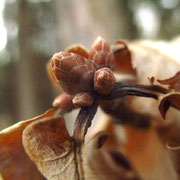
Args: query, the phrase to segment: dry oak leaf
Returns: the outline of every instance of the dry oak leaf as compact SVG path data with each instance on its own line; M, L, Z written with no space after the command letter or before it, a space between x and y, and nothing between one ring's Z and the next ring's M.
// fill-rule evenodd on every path
M129 49L129 53L128 53L127 48L122 46L119 52L119 45L118 41L112 46L112 50L115 54L116 62L122 61L119 54L121 53L122 49L125 49L123 54L128 54L126 56L127 62L121 62L125 68L127 74L129 74L132 76L131 81L141 84L149 84L149 78L154 77L157 79L167 79L171 77L180 70L180 56L178 52L178 48L180 44L179 37L171 41L153 41L147 40L141 41L127 42L127 46ZM130 97L131 101L129 104L129 108L138 113L151 115L154 119L162 121L163 119L160 114L158 110L159 102L148 98ZM180 115L180 112L173 109L171 109L166 117L167 121L172 121L177 120Z
M111 127L112 123L113 125L112 121L109 123L107 129L103 126L107 123L103 121L105 120L101 121L101 125L100 129L94 128L93 134L95 133L91 139L86 145L85 151L86 159L86 163L93 173L91 173L91 175L95 174L96 176L95 177L91 176L92 180L96 177L96 179L101 180L110 180L108 179L117 180L141 180L141 179L129 160L125 152L121 150L122 144L118 144L116 140L117 140L116 134L113 133ZM104 129L105 131L102 130Z
M69 136L65 124L63 117L55 117L55 110L51 109L44 114L30 120L22 121L0 132L0 173L3 180L13 180L17 179L22 180L28 180L32 179L37 180L53 179L58 180L69 180L84 179L78 176L84 176L84 173L79 172L79 165L76 161L76 150L81 149L81 146L76 149L73 138ZM40 171L39 173L38 168Z
M112 117L107 118L99 120L95 128L91 132L92 134L96 133L100 131L104 131L110 135L100 150L101 154L97 152L92 158L87 158L90 162L100 159L96 164L90 163L91 166L97 170L95 171L101 171L103 168L109 166L103 163L98 163L102 161L102 153L106 152L112 148L114 151L118 152L126 158L127 162L129 162L132 169L129 173L133 173L133 177L137 177L137 175L144 180L176 180L178 179L178 175L176 171L176 167L174 163L174 158L171 153L167 150L166 146L163 142L156 128L151 126L144 128L138 128L131 125L121 125L113 123ZM127 177L128 172L127 170L123 177ZM108 172L110 168L108 167L104 172ZM91 154L94 152L89 150ZM105 173L105 176L110 177ZM121 162L122 167L127 167L122 165ZM110 162L110 160L107 161Z
M131 60L132 68L136 70L138 82L142 84L148 84L148 77L152 77L153 76L157 79L166 79L173 76L175 73L179 71L180 67L180 57L178 56L172 56L172 54L177 54L178 50L178 45L177 43L174 47L175 40L173 41L162 42L158 41L150 41L146 40L148 41L137 41L128 43L128 47L129 47L131 54ZM172 53L168 54L168 50L170 51L171 49Z
M36 164L38 168L41 172L47 179L54 180L63 180L67 179L69 180L73 180L79 179L77 171L77 167L74 147L75 145L72 138L69 135L66 128L64 119L61 117L51 117L49 118L43 119L30 124L23 132L23 144L25 149L27 153L30 157Z
M45 179L39 172L36 167L36 166L30 159L26 153L22 144L22 134L24 129L30 124L34 121L51 116L54 114L54 110L50 110L45 113L35 118L29 120L23 121L20 122L0 132L0 171L1 175L4 180L15 180L19 179L28 180L34 179L35 180L43 180Z
M172 77L168 79L162 80L157 80L161 85L165 85L169 87L168 88L170 92L165 95L161 95L160 98L160 100L159 109L162 116L165 117L166 113L170 106L174 107L180 110L180 71L178 72Z

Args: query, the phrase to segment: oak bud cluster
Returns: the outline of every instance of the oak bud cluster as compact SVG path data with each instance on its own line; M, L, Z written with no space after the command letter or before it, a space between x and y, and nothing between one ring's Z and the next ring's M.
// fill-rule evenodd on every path
M61 52L54 54L51 60L50 65L55 78L64 91L66 93L71 97L67 97L63 94L59 96L54 100L53 104L55 107L66 108L71 108L72 103L76 107L85 107L90 106L93 102L93 96L91 95L94 90L101 94L109 94L115 82L115 78L112 71L114 68L115 64L114 60L114 56L107 42L102 38L98 37L93 44L92 47L88 53L83 47L79 46L75 46L70 48L65 52ZM69 104L69 107L65 106Z

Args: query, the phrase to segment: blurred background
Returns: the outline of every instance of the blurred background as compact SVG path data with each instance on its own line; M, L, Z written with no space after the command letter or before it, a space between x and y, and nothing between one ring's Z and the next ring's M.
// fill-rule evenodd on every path
M62 50L69 45L73 43L81 43L89 49L95 38L99 35L103 36L110 43L118 39L125 39L129 40L140 39L171 39L180 33L180 0L90 0L1 0L0 3L0 130L18 121L34 117L42 113L51 107L52 102L57 93L53 88L48 78L46 71L46 64L55 52Z

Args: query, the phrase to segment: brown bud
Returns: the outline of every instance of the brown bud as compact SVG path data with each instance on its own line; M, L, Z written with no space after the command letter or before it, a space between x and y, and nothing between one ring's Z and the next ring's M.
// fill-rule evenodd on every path
M56 107L63 109L71 110L73 107L72 100L72 96L66 93L64 93L60 95L55 98L53 102L53 106Z
M107 43L103 38L99 36L95 41L89 53L89 56L90 58L93 62L96 68L103 67L108 67L113 70L115 62L114 64L114 57L110 49L110 47Z
M86 107L91 106L93 102L93 98L90 94L86 93L79 93L75 95L72 101L75 107L80 107L81 108L82 107Z
M90 91L92 87L91 86L91 82L93 78L94 71L94 67L92 62L88 59L77 54L72 53L68 52L59 52L54 55L51 60L51 67L57 80L65 92L69 94L74 94L85 91Z
M106 94L110 93L111 89L112 89L113 85L115 82L115 78L112 71L108 68L102 68L100 69L95 72L94 79L94 90L102 94Z

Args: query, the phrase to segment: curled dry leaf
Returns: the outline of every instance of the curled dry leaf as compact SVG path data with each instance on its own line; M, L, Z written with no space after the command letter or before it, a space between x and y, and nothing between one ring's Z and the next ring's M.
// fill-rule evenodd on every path
M166 113L170 106L171 106L180 110L180 92L171 92L173 93L169 93L161 98L159 106L159 110L163 118L165 118Z
M135 41L137 42L132 42L128 44L129 49L131 53L131 61L133 69L135 69L137 74L138 83L143 84L148 84L148 77L154 77L157 79L166 79L173 76L175 73L179 71L180 64L177 59L173 58L165 53L166 49L163 52L163 48L160 49L161 45L158 46L154 44L158 44L158 41ZM167 43L170 50L171 46L170 42Z
M72 139L69 135L65 126L64 118L60 117L51 117L49 118L43 119L30 124L23 132L23 144L25 149L29 156L36 164L38 168L44 176L48 179L55 180L62 179L70 179L68 180L78 179L76 171L76 164L74 150L74 144Z
M53 110L49 110L44 114L32 119L26 121L22 121L9 128L6 129L0 132L0 172L4 180L14 180L18 179L29 180L33 179L36 180L44 180L45 178L41 175L37 169L35 164L30 160L28 155L25 152L24 148L22 144L22 135L23 131L26 127L27 126L33 122L43 118L53 116L53 115L55 111Z
M164 80L158 80L160 79L156 80L161 84L164 85L168 85L168 88L175 91L180 91L180 71L178 72L174 75L174 76Z
M141 84L149 84L149 78L154 77L157 79L166 79L173 76L175 72L179 72L180 66L179 59L175 56L171 56L177 54L177 48L179 44L175 39L171 42L167 42L151 41L141 41L129 42L127 43L126 47L122 41L117 41L112 47L114 54L115 60L118 68L120 67L117 62L126 62L124 65L126 72L130 74L134 74L134 82ZM151 99L143 99L135 97L127 99L130 99L131 103L129 103L129 108L138 113L145 114L149 114L160 122L162 119L158 110L159 103ZM169 115L165 118L170 121L177 119L180 114L179 112L175 112L172 110L168 113ZM130 53L130 57L127 61L122 61L126 58L121 59L121 55L123 56L121 49L127 50L127 46ZM131 68L125 68L129 66ZM116 70L121 73L118 69ZM134 73L132 71L132 70L136 72ZM129 57L127 54L126 57ZM172 53L166 53L171 52ZM122 72L123 74L123 69Z
M174 107L180 110L180 71L178 72L174 75L174 76L164 80L156 80L162 85L164 85L168 86L169 91L170 92L165 95L160 95L160 101L159 108L161 115L165 118L166 113L170 106Z

